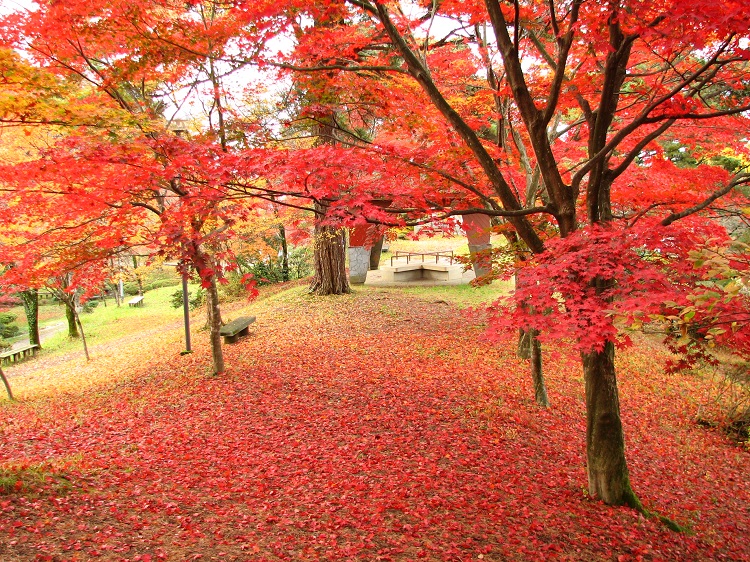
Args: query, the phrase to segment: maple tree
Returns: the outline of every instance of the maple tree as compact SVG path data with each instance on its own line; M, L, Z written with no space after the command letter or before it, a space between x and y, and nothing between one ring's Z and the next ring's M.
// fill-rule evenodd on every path
M716 206L735 211L747 206L740 187L749 183L746 167L724 168L716 160L727 147L740 156L747 153L748 16L738 2L581 2L478 2L404 3L357 0L325 2L235 2L206 13L214 2L144 2L42 3L38 12L6 20L8 35L56 73L86 79L128 128L100 131L92 127L57 144L45 159L4 172L3 182L52 181L46 164L77 172L69 190L84 201L98 201L131 228L144 219L136 211L149 209L160 217L155 240L195 267L210 287L224 274L211 249L230 235L232 222L255 199L280 201L326 214L322 224L332 229L369 222L396 224L480 213L505 219L514 251L510 271L526 259L512 314L496 314L493 330L512 326L540 332L540 337L570 336L580 352L586 384L588 489L607 503L641 506L629 482L614 362L615 344L621 342L618 319L634 324L679 306L688 314L682 288L697 281L688 257L711 241L727 246ZM225 126L229 96L222 89L232 72L252 64L293 74L315 93L308 114L332 116L326 123L339 143L290 149L232 145ZM218 124L196 138L182 139L166 134L155 109L158 84L196 84L197 75L207 82ZM689 155L698 165L691 170L680 166L673 147L683 160ZM286 37L291 49L273 48L272 37ZM214 346L215 372L223 372L219 347ZM371 203L378 198L394 202L386 210Z
M45 240L38 239L36 244L49 246L57 243L49 235L64 233L69 240L81 239L80 226L96 225L101 246L107 246L110 252L119 252L131 245L162 241L169 253L180 247L176 253L185 265L198 270L209 289L209 308L214 344L216 372L224 371L219 335L220 317L216 284L216 259L208 250L215 241L207 242L205 236L223 228L216 224L215 198L202 198L200 209L193 202L170 210L169 194L178 199L187 195L180 185L179 172L163 175L169 149L164 147L173 137L161 123L159 135L153 130L158 123L159 103L152 99L152 83L142 83L140 90L129 80L132 76L111 76L113 83L105 76L106 60L115 53L105 53L94 66L101 64L101 71L88 76L82 67L56 59L69 72L66 78L57 80L53 73L42 74L53 93L46 92L42 99L55 98L68 82L78 83L82 78L99 87L100 91L72 90L78 97L67 96L71 114L51 122L68 130L38 159L11 166L13 177L6 182L10 189L11 199L20 197L22 203L12 202L29 215L44 213L39 203L45 198L51 206L63 199L74 201L65 214L59 213L46 224ZM8 124L49 126L50 121L46 111L37 110L34 104L16 104L4 109L3 121ZM12 91L19 83L17 68L24 70L28 65L10 57L6 62L7 88ZM158 170L156 178L142 167L141 181L121 168L138 167L137 158L143 158L143 166L155 166ZM168 209L167 219L161 221L165 228L160 232L144 214L146 210L161 218ZM75 62L84 65L92 63L96 54L79 52ZM82 159L91 164L87 170L80 167ZM123 154L133 149L131 161ZM44 198L44 191L49 189L54 195ZM116 74L116 62L109 68ZM25 166L25 173L16 173ZM118 143L123 152L118 155ZM7 256L6 263L14 263Z
M684 249L698 247L701 225L720 234L721 225L692 218L724 195L742 196L736 187L749 181L744 168L730 173L708 161L691 177L664 155L663 141L677 138L693 154L704 155L727 146L745 153L746 111L750 105L744 81L748 67L747 17L735 2L683 5L666 1L646 6L631 2L546 4L528 3L442 3L425 7L382 2L352 1L346 4L368 22L357 35L339 33L328 32L324 42L316 30L301 47L333 62L327 70L347 71L364 83L368 73L392 73L391 83L377 82L391 106L418 98L426 114L432 107L452 127L449 132L438 122L410 117L403 107L394 119L393 132L421 134L423 143L413 142L401 153L447 177L445 160L460 152L460 166L449 168L454 189L462 188L475 196L474 202L442 203L448 214L486 213L505 217L529 250L540 256L531 284L516 291L517 309L513 319L534 330L548 327L550 315L563 314L554 335L574 336L581 352L586 384L589 491L609 503L641 507L631 488L625 458L614 359L618 333L611 310L647 314L680 286L678 280L664 276L662 260L644 260L639 243L668 262L685 255ZM520 128L541 180L536 206L525 206L514 188L514 170L506 159L511 147L486 142L481 129L490 125L496 97L512 102L514 126ZM471 65L468 80L481 65L470 54L472 24L488 26L494 38L483 43L503 75L478 95L457 79L456 61ZM458 24L440 41L420 33L439 13ZM408 90L398 82L408 74L422 91ZM641 188L643 180L667 188L665 192ZM691 187L675 193L677 178ZM560 235L560 242L544 241L550 234ZM716 124L709 134L705 126L710 118ZM485 95L484 108L475 99Z

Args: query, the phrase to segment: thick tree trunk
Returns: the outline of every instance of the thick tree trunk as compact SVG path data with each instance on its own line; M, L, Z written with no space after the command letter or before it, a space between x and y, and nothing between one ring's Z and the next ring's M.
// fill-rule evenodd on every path
M345 249L346 243L345 230L321 225L316 221L314 247L314 267L315 273L309 289L311 293L318 295L345 294L351 292L345 268Z
M35 289L29 289L21 293L21 297L23 302L25 314L27 319L28 327L29 341L31 345L37 345L41 349L41 344L39 330L38 314L39 302L38 291Z
M606 343L603 351L583 354L582 359L584 371L587 417L587 469L590 494L611 505L626 505L640 509L640 504L631 487L625 456L624 438L620 414L619 398L614 361L615 349L613 343Z
M519 328L518 340L517 349L517 353L518 357L525 360L529 360L531 357L531 338L529 332Z
M225 370L225 365L221 343L221 337L220 332L222 323L216 281L212 276L210 286L207 288L206 295L209 330L210 330L210 341L212 353L213 365L214 374L219 375L223 374Z
M71 338L76 338L80 337L76 320L75 303L69 304L66 300L65 305L66 313L66 317L68 325L68 336Z
M385 236L380 236L375 242L370 252L369 265L369 270L378 270L380 261L382 254L382 250L385 240Z

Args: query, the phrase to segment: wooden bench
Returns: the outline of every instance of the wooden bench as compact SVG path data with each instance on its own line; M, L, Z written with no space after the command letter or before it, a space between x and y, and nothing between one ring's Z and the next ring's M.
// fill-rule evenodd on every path
M36 355L36 354L40 346L34 344L11 350L0 354L0 358L3 364L8 364L12 362L15 362L29 355L29 354Z
M133 307L143 306L143 301L144 297L141 295L134 297L128 301L128 306Z
M248 317L241 317L225 325L220 329L220 333L224 338L225 343L234 343L240 338L249 334L249 325L256 321L256 316L250 316Z

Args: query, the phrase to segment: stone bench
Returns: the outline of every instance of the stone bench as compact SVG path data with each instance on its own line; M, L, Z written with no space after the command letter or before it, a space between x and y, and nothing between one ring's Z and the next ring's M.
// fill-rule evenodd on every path
M256 316L250 316L248 317L241 317L221 327L220 331L220 335L224 337L224 343L235 343L239 338L249 334L249 325L256 321Z
M131 307L139 307L143 306L143 301L144 297L142 296L136 296L128 301L128 305Z
M463 266L443 263L410 262L410 263L397 264L382 267L383 277L383 281L390 282L402 282L426 280L445 281L451 281L460 280L463 275Z

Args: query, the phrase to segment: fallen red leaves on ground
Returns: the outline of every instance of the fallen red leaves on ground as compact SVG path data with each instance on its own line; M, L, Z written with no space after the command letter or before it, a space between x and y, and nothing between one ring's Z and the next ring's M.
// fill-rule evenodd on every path
M678 534L630 509L608 507L585 495L584 444L585 423L580 366L562 347L545 357L552 408L544 411L534 405L527 367L513 356L514 342L491 344L481 340L483 328L443 301L431 302L393 292L369 290L341 298L313 298L301 294L269 304L259 316L253 336L225 348L229 370L222 378L206 377L210 361L201 341L196 354L180 357L178 349L149 349L144 341L142 370L110 386L7 406L0 409L0 467L23 473L33 468L45 477L0 495L0 558L4 560L192 560L750 560L750 493L747 451L693 422L693 380L662 374L657 350L645 341L620 356L622 403L632 482L646 506L691 528L693 534Z

